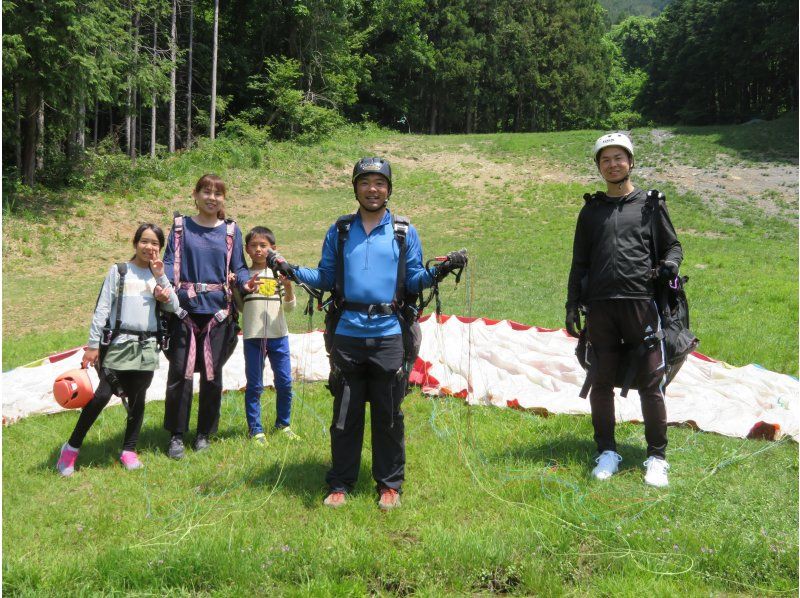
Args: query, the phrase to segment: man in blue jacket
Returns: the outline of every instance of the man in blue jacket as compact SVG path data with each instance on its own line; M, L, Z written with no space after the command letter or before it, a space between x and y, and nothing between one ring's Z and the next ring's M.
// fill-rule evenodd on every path
M346 494L354 488L359 471L367 401L371 404L372 471L380 496L379 505L384 511L400 506L399 496L404 478L405 455L404 420L400 407L407 385L403 331L407 323L402 310L407 294L417 294L450 272L466 265L466 254L454 252L430 274L423 266L421 245L416 229L406 220L392 215L387 206L392 190L392 175L389 163L379 157L359 159L353 170L352 183L359 208L355 214L342 217L327 231L318 268L291 267L276 253L268 263L274 269L314 288L333 291L334 302L326 319L326 337L331 363L330 389L334 397L331 437L332 465L326 476L330 491L323 504L337 508L346 502Z

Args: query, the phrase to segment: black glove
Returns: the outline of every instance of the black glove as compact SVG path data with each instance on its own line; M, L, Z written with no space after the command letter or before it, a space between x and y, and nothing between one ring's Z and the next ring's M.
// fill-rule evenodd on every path
M678 276L679 270L679 266L675 262L663 260L659 262L657 273L658 280L665 283L674 280Z
M293 281L297 281L293 266L286 261L280 254L274 251L270 251L267 256L266 261L268 267L275 272L283 275Z
M457 251L448 253L445 260L436 266L435 271L435 277L438 282L442 281L450 272L463 269L468 264L468 257L466 248Z
M567 331L569 335L578 338L582 329L580 321L580 316L577 308L567 308L566 314L565 325Z

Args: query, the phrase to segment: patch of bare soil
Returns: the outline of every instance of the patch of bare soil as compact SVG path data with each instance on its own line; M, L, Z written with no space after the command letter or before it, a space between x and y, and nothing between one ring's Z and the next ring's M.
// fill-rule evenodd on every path
M733 203L754 206L768 216L783 217L796 220L798 213L798 167L772 164L761 166L716 166L709 168L700 168L689 166L670 166L661 172L651 167L637 167L635 172L640 176L650 181L671 183L683 191L696 194L717 210Z
M478 210L500 190L513 193L521 192L533 182L577 182L588 183L592 180L586 176L577 176L565 168L554 168L551 161L533 157L512 161L498 161L479 154L468 144L446 150L435 150L426 152L397 143L386 143L373 148L375 153L384 157L394 166L406 172L421 171L438 173L441 181L459 191L469 194L474 208ZM318 184L323 188L340 188L350 177L351 167L347 165L340 168L332 167L325 170ZM434 206L422 206L415 209L416 215L427 210L434 211L439 209Z

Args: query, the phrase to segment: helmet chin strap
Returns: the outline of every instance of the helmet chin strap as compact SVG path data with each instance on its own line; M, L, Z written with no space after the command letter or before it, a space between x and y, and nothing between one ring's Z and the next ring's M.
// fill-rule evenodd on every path
M607 180L608 183L618 185L618 188L621 190L626 181L630 180L630 174L633 168L633 166L631 166L626 175L621 179L617 181L609 180Z

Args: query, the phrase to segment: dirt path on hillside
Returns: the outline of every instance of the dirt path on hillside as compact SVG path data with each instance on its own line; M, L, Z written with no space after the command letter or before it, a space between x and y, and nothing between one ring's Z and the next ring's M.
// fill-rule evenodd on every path
M438 173L443 180L457 189L467 191L478 199L491 197L499 187L511 192L519 192L534 182L569 182L596 188L600 182L591 164L584 168L554 164L552 160L531 156L524 160L502 161L482 155L467 143L447 151L419 152L401 143L386 143L374 148L376 153L386 157L392 164L409 171L420 170ZM798 168L786 165L766 164L762 166L717 166L701 168L691 166L637 167L633 176L650 184L668 183L676 187L680 192L696 194L716 211L723 209L731 203L751 205L766 215L781 217L796 221L798 214ZM324 188L334 188L349 176L351 170L349 166L336 169L332 168L325 171L321 184Z

